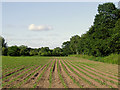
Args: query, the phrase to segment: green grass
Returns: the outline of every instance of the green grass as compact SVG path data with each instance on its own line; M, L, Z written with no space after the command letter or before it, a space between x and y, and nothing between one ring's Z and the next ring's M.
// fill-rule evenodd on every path
M111 54L111 55L103 57L97 57L86 55L71 55L68 57L76 57L83 58L95 61L104 62L105 63L118 64L120 65L120 54Z
M7 69L9 70L13 69L14 72L14 68L16 70L15 68L19 68L18 69L22 67L20 66L24 67L38 65L46 64L50 59L53 59L50 57L36 57L38 56L34 57L28 57L30 56L22 57L14 57L6 56L2 56L2 71L4 72L3 74L4 76L4 73L6 74L7 74L12 71L8 71L8 73L6 70L6 72L3 71Z

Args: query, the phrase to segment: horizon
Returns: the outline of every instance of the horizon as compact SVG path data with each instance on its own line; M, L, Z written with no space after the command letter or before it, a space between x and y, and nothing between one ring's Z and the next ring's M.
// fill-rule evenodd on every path
M32 2L21 2L17 3L13 2L9 3L10 2L3 2L2 13L3 18L2 27L3 25L2 35L5 39L8 45L9 46L18 45L16 46L25 45L29 47L34 48L48 47L51 49L55 48L56 47L61 47L62 43L69 40L72 36L77 35L81 36L83 34L87 32L93 23L95 16L97 13L97 6L102 3L96 2L64 2L60 3L56 2L38 2L40 3ZM117 8L117 2L113 2L116 6ZM89 5L89 9L88 7Z

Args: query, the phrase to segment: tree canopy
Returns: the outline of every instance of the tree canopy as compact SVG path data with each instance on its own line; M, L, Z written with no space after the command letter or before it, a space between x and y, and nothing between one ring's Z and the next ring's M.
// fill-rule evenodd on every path
M72 36L69 41L66 41L62 43L62 48L58 47L57 47L53 49L49 49L49 47L44 47L36 49L30 48L29 48L26 46L22 45L18 47L19 46L15 46L7 47L7 43L6 43L4 38L0 37L0 43L2 47L2 55L19 56L32 56L36 55L43 56L67 56L71 54L83 54L92 55L97 57L98 56L106 56L111 54L114 53L120 54L120 9L117 9L113 3L103 3L105 4L100 4L98 7L98 14L96 14L93 24L86 33L81 35L82 36L76 35Z

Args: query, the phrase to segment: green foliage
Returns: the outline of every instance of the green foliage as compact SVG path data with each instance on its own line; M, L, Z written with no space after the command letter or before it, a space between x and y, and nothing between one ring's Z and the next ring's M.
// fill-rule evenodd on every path
M7 47L7 43L6 43L4 38L0 36L0 46L5 47Z
M112 3L103 3L105 4L100 4L98 7L98 13L95 17L93 26L90 27L89 31L88 31L80 37L77 35L72 37L69 42L70 42L69 47L70 45L71 54L77 54L77 53L85 55L92 55L96 57L102 57L107 56L113 53L118 53L119 55L120 51L120 10L116 8L114 4ZM65 44L63 43L67 50L68 50L67 44ZM63 50L65 49L64 47Z
M22 45L19 47L20 51L19 52L21 56L28 56L29 55L29 51L27 46Z
M113 3L103 3L105 4L100 4L98 7L98 14L96 14L93 25L90 28L85 34L81 35L81 37L77 35L72 36L70 39L70 41L63 42L62 47L63 48L57 47L52 50L49 49L49 47L43 47L38 49L34 49L28 48L29 47L23 45L18 48L17 46L8 47L7 49L6 43L4 38L0 37L0 44L1 44L3 48L1 50L3 53L3 55L7 55L7 54L11 56L29 56L27 55L33 56L37 55L42 56L67 56L72 54L76 54L91 55L97 57L102 57L107 56L113 53L115 53L120 54L120 9L117 9ZM115 61L114 63L116 63Z
M59 47L57 47L53 49L52 54L54 56L62 56L63 54L63 52L61 48Z
M70 41L65 41L67 42L63 42L62 47L64 56L65 55L66 56L70 54L72 54L72 52L70 48Z
M6 57L7 53L7 43L6 43L4 38L0 36L0 56L2 52L2 55L5 55Z
M2 55L7 56L8 49L4 47L2 47Z
M38 55L43 56L49 56L50 55L50 51L49 47L42 47L38 54Z
M29 53L31 57L32 56L38 55L38 50L36 49L31 49Z
M10 56L19 56L21 54L19 53L20 49L16 46L10 46L12 47L8 47L8 52L6 53Z
M70 48L73 54L78 54L78 50L77 50L79 39L80 41L80 36L76 35L71 38L70 39Z

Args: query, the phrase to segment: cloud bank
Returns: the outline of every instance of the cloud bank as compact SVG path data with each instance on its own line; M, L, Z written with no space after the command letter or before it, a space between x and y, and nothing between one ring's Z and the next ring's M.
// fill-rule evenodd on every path
M28 27L29 31L30 30L42 31L47 30L52 30L54 28L52 26L46 25L41 25L37 26L34 24L30 24Z

